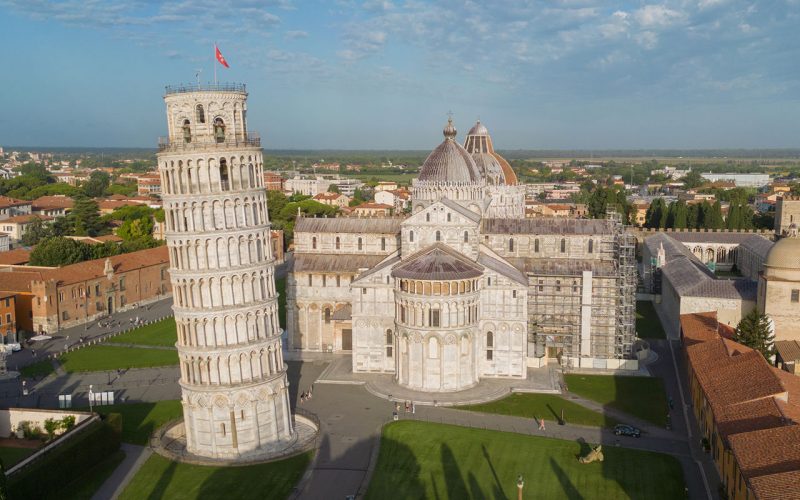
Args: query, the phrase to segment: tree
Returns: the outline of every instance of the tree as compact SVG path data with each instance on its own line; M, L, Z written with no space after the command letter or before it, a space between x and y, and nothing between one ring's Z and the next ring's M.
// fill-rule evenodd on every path
M706 182L704 178L695 170L692 170L684 176L682 180L685 188L688 189L692 189L698 187Z
M708 212L704 214L703 218L704 222L704 227L708 229L722 229L724 226L724 220L722 214L721 205L718 199L714 204L709 206Z
M340 193L340 191L338 185L334 184L330 184L327 190L327 191L331 193Z
M687 207L687 227L693 229L700 228L700 206L697 204L692 204Z
M44 425L44 429L48 436L48 440L52 440L55 436L56 432L60 429L61 425L60 421L50 418L45 420Z
M36 218L29 224L27 230L22 234L21 241L22 245L27 246L31 246L35 245L44 239L53 236L53 231L50 225L44 223L41 219Z
M759 313L757 309L754 309L738 323L734 336L734 340L739 343L758 351L768 360L774 355L774 336L770 322L766 315Z
M673 227L679 229L686 229L688 226L688 209L685 200L680 200L675 203Z
M52 237L44 240L36 246L30 255L30 265L37 266L61 266L84 261L92 257L91 246L68 238L60 237Z
M44 183L48 182L51 178L49 173L44 165L35 163L26 163L19 167L18 170L22 176L32 177L39 180Z
M82 187L84 194L92 199L103 195L110 184L110 176L106 172L99 170L95 170L90 175L89 179Z
M72 234L80 236L96 236L103 228L103 224L100 218L99 213L98 204L92 199L84 196L80 196L75 199L73 208L69 215L67 216L72 227Z
M125 240L134 240L142 238L151 238L154 226L153 219L149 216L139 218L126 220L117 231L117 235Z
M662 219L662 215L664 215L666 211L666 207L663 198L659 197L653 200L647 210L645 226L649 228L663 228ZM663 220L666 220L664 216Z

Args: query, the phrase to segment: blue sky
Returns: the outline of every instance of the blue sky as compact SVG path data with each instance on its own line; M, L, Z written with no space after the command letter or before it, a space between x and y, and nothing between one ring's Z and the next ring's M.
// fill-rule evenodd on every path
M203 82L213 79L213 44L216 40L232 69L218 69L220 81L246 82L250 93L248 109L249 129L261 131L265 148L430 149L439 142L447 111L452 111L461 137L478 116L488 126L498 148L737 148L800 147L800 0L741 1L733 0L598 2L588 0L402 1L185 0L176 2L88 0L0 0L0 41L4 48L0 98L0 144L55 146L154 146L165 130L163 85L193 81L199 68Z

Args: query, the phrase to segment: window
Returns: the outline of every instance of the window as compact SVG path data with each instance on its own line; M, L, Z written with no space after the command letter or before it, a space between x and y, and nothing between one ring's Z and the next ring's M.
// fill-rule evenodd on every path
M360 236L357 241L358 251L362 250L363 244L362 238Z
M313 284L313 275L309 274L308 277L308 286L312 286Z
M469 235L468 231L465 231L463 235L464 244L469 242Z
M517 298L517 292L518 291L514 290L512 292L512 298Z
M326 285L327 279L327 275L323 274L322 277L322 286L325 287Z
M229 190L229 186L228 171L227 163L225 158L221 158L219 167L220 175L221 189L225 191Z
M214 120L214 136L217 143L225 143L225 128L224 121L219 117Z
M386 241L385 237L382 237L381 240L381 250L384 251L386 250Z
M406 319L406 310L405 306L400 306L400 321L401 323L405 323Z
M588 242L588 253L593 253L593 249L594 243L592 239L591 238Z
M226 435L226 430L225 423L221 423L221 428L222 436L225 437Z
M119 289L120 291L124 291L126 288L125 283L125 279L126 278L122 277L119 282Z
M191 130L190 121L188 120L184 120L182 128L183 138L185 143L190 143L191 141Z
M487 286L491 286L491 277L487 277Z
M486 333L486 359L490 361L493 359L493 334L491 331Z
M341 280L339 275L337 275L336 278L336 286L339 287L341 286Z
M430 222L430 213L427 213L426 216L426 221L429 222Z
M447 221L450 222L451 222L451 214L449 213L447 213Z
M556 280L556 291L559 292L561 291L561 285L560 287L561 282L560 280Z
M414 233L415 232L411 231L409 233L409 240L410 242L414 242Z
M120 296L120 307L122 307L126 305L126 298L123 294L123 296Z
M69 317L67 311L62 311L62 320L67 320Z
M331 320L331 312L330 308L325 308L324 311L324 320L326 324L329 324Z
M436 309L433 309L429 311L429 323L431 327L439 327L440 325L440 310Z
M795 289L791 291L791 302L795 303L800 302L800 290L796 289Z
M165 280L167 275L168 268L166 267L160 269L160 278L161 280ZM99 285L96 285L96 295L99 295Z
M539 251L539 240L537 237L534 242L534 250L537 254Z
M197 121L200 123L205 123L205 115L203 106L199 103L196 108L197 114Z
M312 237L312 249L317 249L317 239L316 237Z
M335 239L335 249L340 249L340 238L337 236Z
M563 237L561 240L560 247L561 254L566 252L566 241Z
M544 286L543 287L544 282L545 281L541 279L539 280L538 281L538 290L539 292L543 292Z
M386 357L391 358L393 354L393 334L391 330L387 330L386 333Z
M437 242L441 241L441 232L437 230L435 234L435 237Z
M513 238L510 238L508 244L508 248L509 252L513 252L514 250L514 242Z
M6 323L10 323L12 322L11 315L12 314L8 313L6 315Z

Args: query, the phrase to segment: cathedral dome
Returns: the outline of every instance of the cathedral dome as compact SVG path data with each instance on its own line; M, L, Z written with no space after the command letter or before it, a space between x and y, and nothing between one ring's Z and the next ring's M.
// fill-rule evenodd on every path
M470 154L455 140L457 132L450 119L443 131L445 139L427 158L420 169L419 181L450 182L478 182L481 177L479 170Z
M510 165L503 157L494 151L492 140L487 128L478 120L475 125L470 129L465 141L465 148L472 157L484 176L490 184L497 184L514 185L518 183L517 178Z
M765 266L771 268L775 268L795 270L800 270L800 237L798 237L797 227L793 224L789 229L788 234L773 245L766 257Z

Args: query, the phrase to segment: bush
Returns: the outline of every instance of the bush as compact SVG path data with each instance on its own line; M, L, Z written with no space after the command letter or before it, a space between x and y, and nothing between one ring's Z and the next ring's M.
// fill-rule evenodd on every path
M39 427L35 427L28 421L21 421L18 425L23 432L24 439L29 439L33 440L38 439L43 439L44 435L42 431Z
M10 499L38 499L59 498L61 488L92 467L105 460L118 450L120 446L119 424L107 421L93 422L66 443L56 448L24 469L8 478Z

